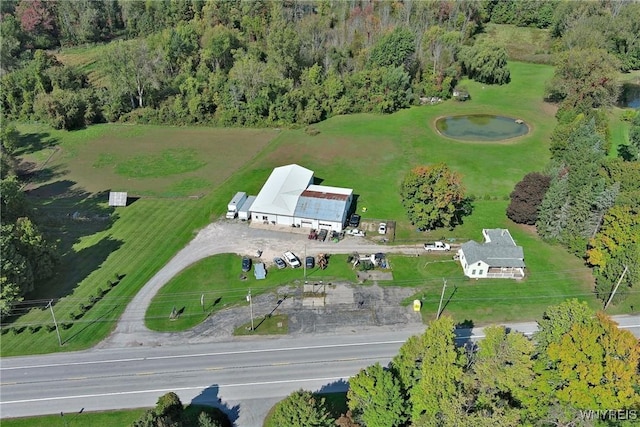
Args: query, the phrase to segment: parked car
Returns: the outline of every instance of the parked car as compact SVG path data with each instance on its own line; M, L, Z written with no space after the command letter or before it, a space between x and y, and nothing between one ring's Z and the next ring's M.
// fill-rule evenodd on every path
M379 224L378 233L383 235L386 234L387 228L387 224L384 222L383 222Z
M288 251L283 254L284 261L285 260L292 268L296 268L301 266L301 264L299 260L296 255L289 251Z
M319 232L317 239L318 240L322 242L323 240L324 242L328 234L328 231L325 229L321 229Z
M286 268L286 264L284 260L283 259L279 257L276 257L272 260L279 269L283 269Z
M354 227L358 227L361 219L360 215L353 213L355 214L352 214L349 220L349 226Z
M242 271L245 272L246 272L250 271L252 264L252 263L251 259L247 257L243 257L242 260Z
M311 269L315 267L315 258L312 256L307 256L305 259L305 264L306 268Z
M356 228L354 229L348 230L346 233L347 235L359 237L363 237L365 236L365 232Z

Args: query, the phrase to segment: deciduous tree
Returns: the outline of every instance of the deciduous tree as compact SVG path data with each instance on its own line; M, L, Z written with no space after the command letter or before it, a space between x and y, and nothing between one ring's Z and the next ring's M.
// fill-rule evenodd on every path
M517 183L513 191L510 195L511 201L506 212L508 217L515 222L531 225L535 225L538 215L538 209L551 183L551 177L537 172L526 174L521 181Z
M611 408L628 409L637 408L640 403L640 396L637 391L640 386L638 371L638 363L640 359L640 344L630 331L619 329L616 323L603 314L598 313L596 318L591 318L587 322L574 324L560 340L549 345L547 352L552 365L551 369L556 372L560 380L555 386L555 395L561 403L580 409L606 409Z
M159 88L163 79L165 67L161 52L151 50L145 41L126 42L118 41L111 45L102 62L106 73L111 83L111 89L129 97L131 101L132 108L146 106L149 100L149 91Z
M324 398L319 397L308 391L300 390L291 394L283 400L277 403L274 409L273 414L271 419L273 424L279 426L302 427L329 427L333 426L335 421L331 416L326 407Z
M406 418L404 401L399 384L392 372L383 368L381 364L377 363L362 370L349 380L349 390L347 396L348 407L354 415L356 420L368 427L394 427L404 425Z
M451 171L445 163L428 166L420 166L413 169L406 175L401 186L401 194L403 206L407 209L408 217L413 224L422 229L433 229L437 227L453 227L461 222L461 216L468 213L468 202L465 198L461 177L458 173Z
M454 323L450 317L444 316L430 324L424 334L423 343L425 347L420 368L420 376L417 382L411 387L409 400L411 404L411 421L419 425L427 420L432 420L442 416L448 411L447 407L450 403L456 401L460 391L460 381L462 380L465 358L458 350L455 344Z
M617 59L602 49L573 49L559 54L557 61L554 75L547 88L547 98L554 100L561 101L571 108L581 107L588 108L609 107L615 103L619 95L620 85L615 78L617 72L619 68L619 63Z

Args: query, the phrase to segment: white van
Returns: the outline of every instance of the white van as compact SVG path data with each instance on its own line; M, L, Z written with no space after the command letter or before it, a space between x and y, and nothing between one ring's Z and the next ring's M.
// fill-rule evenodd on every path
M292 268L296 268L301 266L301 264L298 258L292 252L288 251L283 254L284 261L285 260Z

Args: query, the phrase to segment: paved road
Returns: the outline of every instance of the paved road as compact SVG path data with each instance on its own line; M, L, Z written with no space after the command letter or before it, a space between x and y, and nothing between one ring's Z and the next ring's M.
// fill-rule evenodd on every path
M220 406L242 427L261 426L263 417L272 404L296 389L325 390L346 390L345 380L363 367L378 362L387 364L407 337L422 331L421 326L399 331L375 332L362 336L352 333L242 340L177 347L173 346L99 349L80 352L3 359L0 367L2 398L0 408L1 418L63 412L71 414L82 408L86 411L153 406L160 394L175 390L185 404L193 402ZM640 337L640 316L617 316L614 320ZM459 343L483 337L483 328L457 331ZM530 334L536 329L533 322L506 325L511 329Z

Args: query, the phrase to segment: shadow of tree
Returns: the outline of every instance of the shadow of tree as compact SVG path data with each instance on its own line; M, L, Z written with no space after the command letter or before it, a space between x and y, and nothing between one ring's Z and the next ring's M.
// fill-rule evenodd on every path
M19 139L19 147L15 153L18 156L27 154L39 151L45 148L49 148L57 146L60 141L58 138L52 137L50 133L46 132L39 132L35 133L21 133Z
M345 379L341 379L324 385L317 391L318 394L339 393L347 391L349 387L349 383Z
M227 404L222 402L221 398L219 396L219 386L214 384L204 389L199 395L192 399L191 404L192 405L210 406L218 409L227 416L230 423L229 426L235 424L239 417L240 406L236 405L231 407Z
M472 350L476 347L471 337L473 330L474 326L474 322L469 319L463 321L456 324L454 329L455 341L458 346L466 349L467 350Z
M30 299L40 299L61 298L73 292L74 288L101 265L111 253L120 248L124 242L109 237L105 237L92 246L77 251L72 248L68 248L61 257L60 262L53 277L47 281L37 285L34 291L26 297Z

